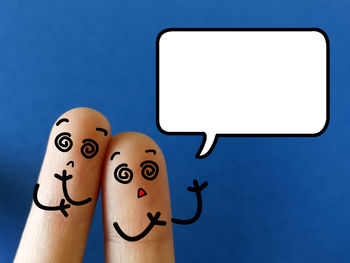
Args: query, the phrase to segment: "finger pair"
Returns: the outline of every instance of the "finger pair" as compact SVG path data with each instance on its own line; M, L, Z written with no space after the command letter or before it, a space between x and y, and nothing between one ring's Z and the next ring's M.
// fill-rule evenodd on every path
M148 137L139 133L122 133L111 138L111 129L108 120L97 111L87 108L77 108L63 114L55 123L52 129L38 181L33 190L33 202L14 262L82 262L86 242L100 187L102 182L102 201L105 239L105 258L107 262L173 262L174 258L171 221L171 213L169 192L166 168L163 154L154 141Z

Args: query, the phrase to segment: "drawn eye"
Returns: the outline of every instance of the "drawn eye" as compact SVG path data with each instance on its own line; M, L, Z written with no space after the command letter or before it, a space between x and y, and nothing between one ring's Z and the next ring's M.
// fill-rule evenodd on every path
M153 180L157 177L159 170L158 164L153 161L149 160L146 161L142 162L140 166L142 167L141 172L142 175L145 179L149 180Z
M90 159L94 157L98 152L99 151L99 147L97 143L92 139L85 139L81 142L83 142L83 144L81 148L81 152L84 158Z
M114 176L117 181L123 184L126 184L130 183L133 178L133 173L131 169L127 168L128 165L125 163L118 165L114 171Z
M58 134L55 139L55 145L59 151L60 150L62 152L67 152L72 148L73 144L73 142L70 137L71 137L71 134L67 132L63 132L59 134Z

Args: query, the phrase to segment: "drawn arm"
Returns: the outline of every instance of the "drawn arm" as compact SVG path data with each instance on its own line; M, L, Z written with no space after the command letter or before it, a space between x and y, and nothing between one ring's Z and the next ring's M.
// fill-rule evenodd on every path
M200 185L199 185L197 179L193 180L193 186L189 186L187 189L188 191L197 193L196 194L197 202L197 209L195 214L192 218L188 219L181 219L173 218L170 220L174 223L179 224L183 224L183 225L187 224L191 224L198 220L201 214L202 210L202 199L201 192L208 184L208 182L206 181Z
M70 208L71 205L69 204L65 204L65 199L61 199L60 205L56 206L48 206L41 204L38 200L37 196L39 188L40 185L37 183L34 188L33 195L33 199L35 204L41 209L49 211L61 211L64 216L68 218L68 214L65 210L69 208Z
M53 175L59 180L62 181L62 187L64 195L66 199L70 204L78 206L81 205L83 205L90 202L93 199L90 197L84 200L78 201L73 200L69 195L68 192L67 185L67 181L73 178L73 176L71 175L67 175L67 171L65 170L63 170L62 175L62 176L58 174Z

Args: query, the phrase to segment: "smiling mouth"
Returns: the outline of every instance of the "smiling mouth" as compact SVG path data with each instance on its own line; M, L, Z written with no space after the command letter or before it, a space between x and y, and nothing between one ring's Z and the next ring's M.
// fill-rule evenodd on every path
M74 167L74 161L70 161L65 165L68 166L71 164L72 168Z
M137 197L140 198L147 195L146 191L142 188L139 188L137 192Z

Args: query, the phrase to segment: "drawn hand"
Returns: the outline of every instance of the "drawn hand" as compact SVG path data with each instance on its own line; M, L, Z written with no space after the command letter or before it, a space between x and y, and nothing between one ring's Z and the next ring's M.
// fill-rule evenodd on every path
M193 192L199 193L204 190L204 188L208 186L208 182L207 181L203 182L200 186L195 178L193 181L193 188L192 186L188 186L187 189L188 191Z

